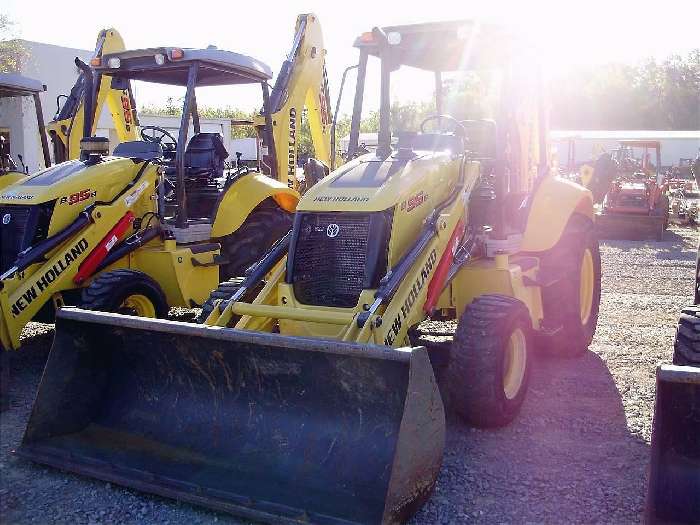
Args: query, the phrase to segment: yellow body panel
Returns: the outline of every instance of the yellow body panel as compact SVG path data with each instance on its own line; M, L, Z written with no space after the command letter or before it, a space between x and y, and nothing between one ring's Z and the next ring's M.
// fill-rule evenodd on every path
M516 263L508 263L502 266L492 259L481 259L463 267L452 282L450 287L451 301L457 312L463 312L467 305L479 296L486 294L501 294L519 299L528 307L533 327L538 329L543 318L542 303L540 288L536 286L526 286L523 280L524 275L535 278L536 268L532 268L525 274L521 271L521 267Z
M202 264L211 263L214 256L219 255L219 250L195 254L187 246L165 246L160 241L154 245L145 247L132 253L128 258L129 267L147 274L159 284L165 294L169 306L190 307L194 305L202 305L219 283L219 271L217 266L204 267L200 266L194 266L193 259Z
M78 160L67 161L22 178L16 183L5 188L0 196L0 204L35 204L56 201L48 232L49 236L61 230L73 222L80 212L87 206L96 202L106 202L111 200L123 190L129 182L133 180L141 166L128 159L107 156L101 163L90 166ZM133 210L137 217L153 208L153 204L148 203ZM152 165L146 170L151 172L151 177L155 177L156 167Z
M428 197L414 207L418 215L428 215L424 210L432 211L431 206L438 202L451 191L450 185L457 181L459 174L460 158L445 152L419 152L418 156L408 163L391 157L385 160L377 160L374 154L368 154L353 160L333 172L320 183L308 190L298 207L299 211L369 212L386 210L401 205L402 201L418 195L423 190ZM374 179L388 179L383 184L372 187L351 181L345 182L346 177L353 177L353 171L369 168L375 171ZM430 179L430 184L425 183L426 178ZM479 165L472 162L474 169ZM387 175L393 171L397 173Z
M593 221L593 199L590 191L575 183L558 177L547 177L538 188L533 200L522 242L521 249L526 252L537 252L549 250L558 242L569 220L573 213L578 213L587 217Z
M212 229L212 237L219 238L229 234L237 230L245 220L252 210L267 198L273 198L282 209L293 212L299 199L299 194L282 183L260 173L250 173L236 180L227 190L218 208Z
M16 172L12 171L4 174L0 178L0 191L4 191L4 189L24 179L27 175L20 172Z

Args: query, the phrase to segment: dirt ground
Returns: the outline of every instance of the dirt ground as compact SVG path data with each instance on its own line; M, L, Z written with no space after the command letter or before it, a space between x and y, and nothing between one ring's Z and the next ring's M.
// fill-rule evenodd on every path
M671 360L674 329L680 308L691 300L697 235L693 230L676 228L668 232L664 242L606 241L602 243L603 288L600 321L590 353L576 360L538 360L521 416L509 428L492 431L470 429L450 415L444 461L436 491L426 506L412 519L411 524L460 523L639 523L642 515L654 396L654 374L657 364ZM33 324L27 330L24 349L12 354L11 409L0 416L0 522L5 523L134 523L241 523L232 517L36 465L12 455L21 438L53 334L52 326Z

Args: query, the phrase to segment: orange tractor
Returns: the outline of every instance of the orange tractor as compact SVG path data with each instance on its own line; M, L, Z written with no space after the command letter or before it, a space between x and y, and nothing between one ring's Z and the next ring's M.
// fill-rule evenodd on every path
M669 200L663 174L660 169L661 161L661 149L660 142L655 140L620 140L620 147L609 156L617 164L617 171L611 182L602 204L602 211L595 217L601 236L605 238L616 238L636 240L645 240L649 239L662 240L669 221ZM655 152L655 165L651 161L651 151ZM634 155L641 148L641 156Z

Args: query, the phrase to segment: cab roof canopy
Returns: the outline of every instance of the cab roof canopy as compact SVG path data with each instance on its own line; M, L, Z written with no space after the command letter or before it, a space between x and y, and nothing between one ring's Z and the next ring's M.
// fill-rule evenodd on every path
M435 72L483 69L503 66L512 60L516 48L514 36L502 26L470 20L462 20L375 28L372 32L364 33L355 41L354 46L374 56L391 59L397 66L404 65Z
M257 83L266 82L272 78L272 71L265 63L245 55L212 47L204 49L192 49L169 47L160 47L125 51L112 54L103 55L99 64L91 64L97 72L111 76L164 84L187 86L190 66L197 64L198 68L196 86L208 86ZM157 56L162 64L156 62Z
M31 95L45 91L46 87L39 81L34 79L17 74L9 73L0 73L0 97L7 97L26 96Z

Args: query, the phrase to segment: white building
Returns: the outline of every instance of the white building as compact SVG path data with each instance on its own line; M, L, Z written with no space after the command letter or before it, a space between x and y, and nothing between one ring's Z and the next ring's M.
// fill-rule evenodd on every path
M56 100L59 95L69 93L79 74L73 60L78 57L85 61L90 61L92 51L64 47L28 41L20 41L27 52L27 58L22 61L20 74L40 81L48 88L40 96L45 123L51 121L56 111ZM11 98L0 100L0 131L10 137L11 155L16 159L18 154L22 154L29 171L33 172L44 167L33 100L26 98ZM98 122L98 129L103 133L110 133L105 127L105 120L110 120L108 115L103 115Z
M598 157L601 153L610 151L617 148L620 140L658 140L661 144L661 165L667 167L679 165L679 159L694 159L700 152L700 131L667 131L645 130L584 130L580 131L564 130L552 130L550 136L556 150L559 163L563 165L568 162L568 144L573 139L575 146L575 159L576 163L587 162Z

